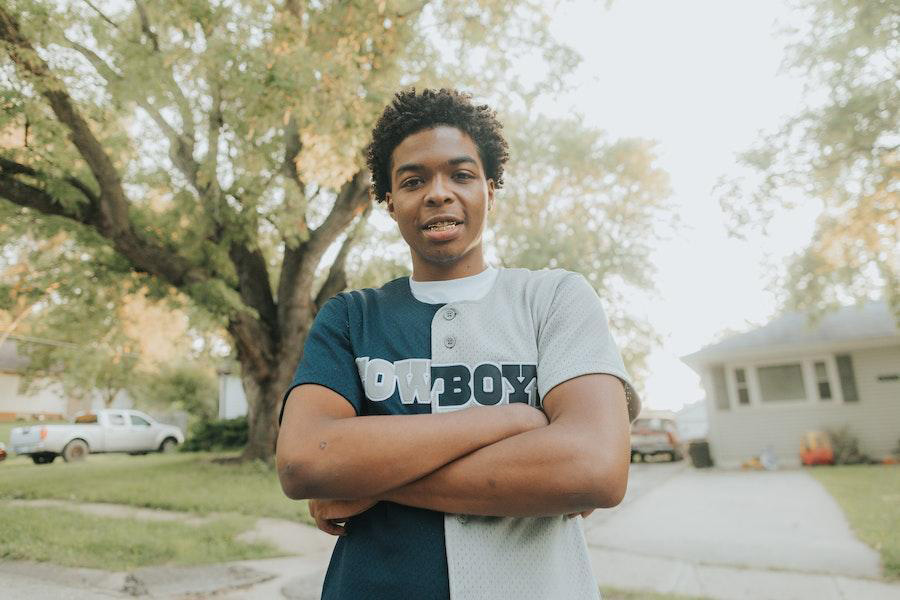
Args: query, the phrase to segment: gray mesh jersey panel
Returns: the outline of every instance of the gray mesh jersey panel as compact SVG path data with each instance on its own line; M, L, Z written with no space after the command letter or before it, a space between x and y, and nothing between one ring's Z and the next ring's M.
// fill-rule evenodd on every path
M609 373L625 381L630 419L635 419L641 405L629 381L621 356L608 330L607 320L596 293L582 276L561 270L502 269L490 294L479 301L450 303L436 313L432 323L432 365L465 364L474 370L479 364L537 364L537 384L531 392L530 403L536 406L552 387L575 376L591 373ZM599 597L580 520L561 517L511 518L446 515L444 520L450 589L452 600L500 600L595 599ZM432 406L434 412L457 410L471 403L456 407ZM472 380L473 388L480 383Z

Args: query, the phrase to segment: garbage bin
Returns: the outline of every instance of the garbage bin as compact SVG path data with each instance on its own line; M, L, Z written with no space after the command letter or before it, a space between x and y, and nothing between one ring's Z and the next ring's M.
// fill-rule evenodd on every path
M693 466L697 468L706 468L714 466L707 440L694 440L689 443L688 451Z

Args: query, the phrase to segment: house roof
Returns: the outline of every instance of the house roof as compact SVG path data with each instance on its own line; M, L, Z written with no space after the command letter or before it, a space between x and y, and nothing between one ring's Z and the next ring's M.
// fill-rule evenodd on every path
M871 302L865 304L841 308L822 316L813 322L807 313L788 313L774 319L765 326L743 333L731 336L715 344L706 347L692 354L682 357L683 361L691 366L768 351L785 350L793 348L822 346L842 342L873 340L895 337L900 341L900 329L886 302Z

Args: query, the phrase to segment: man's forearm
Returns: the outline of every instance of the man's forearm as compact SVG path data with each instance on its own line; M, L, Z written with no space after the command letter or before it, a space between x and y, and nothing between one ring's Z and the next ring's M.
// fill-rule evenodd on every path
M615 458L592 455L584 450L591 445L578 438L578 434L561 424L551 425L516 435L482 448L451 463L424 477L386 493L380 499L443 512L495 516L545 516L579 512L592 508L616 505L620 499L614 469Z
M375 496L413 481L479 448L546 423L539 411L525 405L471 409L445 414L434 414L313 419L296 425L294 435L279 437L278 462L279 475L285 492L292 498L342 498L351 499Z

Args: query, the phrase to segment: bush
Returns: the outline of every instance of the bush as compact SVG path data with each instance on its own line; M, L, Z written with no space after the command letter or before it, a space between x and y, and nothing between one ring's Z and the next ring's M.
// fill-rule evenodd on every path
M240 448L246 445L248 437L248 424L246 417L224 420L200 420L191 427L190 435L181 449L184 451L204 451Z
M867 463L871 462L868 456L860 452L859 447L859 438L851 433L849 427L846 426L839 429L827 431L831 442L834 453L834 464L848 464L846 465Z

